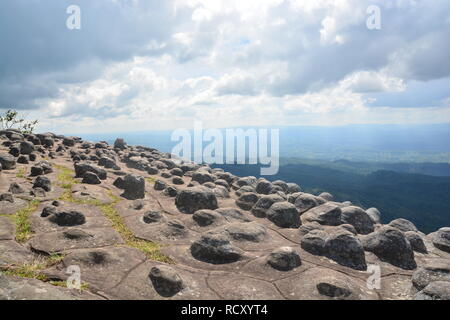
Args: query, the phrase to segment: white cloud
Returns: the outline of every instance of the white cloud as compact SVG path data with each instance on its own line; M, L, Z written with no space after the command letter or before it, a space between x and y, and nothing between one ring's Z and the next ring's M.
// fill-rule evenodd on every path
M82 0L80 5L84 16L90 17L90 23L83 24L83 34L68 34L66 29L50 29L36 19L30 22L30 31L24 26L18 39L23 43L13 44L5 34L1 43L5 49L0 55L6 71L0 77L0 101L6 104L16 101L19 107L41 108L37 114L42 118L42 129L49 130L78 128L83 131L109 130L162 129L189 125L197 118L216 126L251 125L358 123L366 122L441 121L448 115L442 81L434 92L426 86L439 78L450 85L449 2L445 0L428 1L334 0L313 1L293 0L187 0L159 1L116 1L108 6ZM13 30L18 23L26 24L28 15L18 9L13 1L5 0L0 15L0 30ZM381 7L382 30L371 31L366 28L366 7L374 3ZM50 26L58 20L58 7L45 3L51 10ZM412 93L408 89L413 85L420 105L409 109ZM18 18L12 21L3 12L11 7L19 10ZM36 37L44 44L29 55ZM373 101L379 101L383 107L372 108ZM41 32L36 36L33 27ZM21 50L28 48L26 56Z

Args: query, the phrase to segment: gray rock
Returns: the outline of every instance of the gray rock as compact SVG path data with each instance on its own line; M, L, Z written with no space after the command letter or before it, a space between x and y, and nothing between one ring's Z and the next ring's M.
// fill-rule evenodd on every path
M167 186L167 183L163 182L165 181L160 180L156 180L154 184L154 189L158 191L164 190Z
M129 200L143 199L145 196L145 179L141 176L133 174L129 174L124 177L123 184L123 188L124 192L121 196Z
M256 203L251 210L252 214L257 217L263 218L266 217L267 212L272 205L277 202L281 202L285 201L282 197L278 195L273 194L271 195L263 195Z
M222 179L216 179L214 183L219 186L222 186L228 190L230 190L230 187L227 181Z
M446 227L440 229L436 232L433 234L432 239L433 245L437 248L443 251L450 253L450 227Z
M192 181L195 181L201 183L199 184L203 184L207 182L214 182L214 178L210 173L202 171L198 171L192 174Z
M322 225L336 226L342 224L341 216L342 214L341 208L335 204L329 203L324 204L320 205L311 209L305 213L301 217L302 221L309 222L316 222Z
M324 229L319 223L315 222L307 222L309 223L302 224L299 228L299 232L301 237L305 236L305 235L313 230L324 230Z
M260 197L255 193L251 192L244 192L246 193L242 193L236 201L236 205L240 208L244 210L251 210L252 207L256 204Z
M250 221L240 210L233 207L224 207L226 208L221 208L214 210L218 213L224 217L227 221L231 222L235 221L244 222L248 222Z
M95 173L91 172L86 172L83 177L82 182L82 183L94 185L101 184L101 180L99 178Z
M328 201L334 201L334 197L329 193L328 192L324 192L322 193L318 196Z
M203 210L199 210L194 213L192 217L193 219L199 226L204 227L211 225L220 221L223 219L222 215L212 210L205 209Z
M118 177L113 183L113 185L120 189L124 189L124 178L122 177Z
M20 155L17 160L17 163L23 164L27 164L29 163L29 159L28 156L24 155Z
M157 168L153 167L152 168L151 166L147 168L147 173L151 175L155 175L159 173L159 170Z
M321 230L315 229L306 234L301 240L301 247L306 251L312 254L317 255L324 255L325 253L325 245L328 235L325 231Z
M13 193L5 193L0 195L0 201L6 201L12 203L14 203L14 198L12 194Z
M347 224L343 224L338 226L340 227L338 228L341 228L352 233L352 234L357 235L357 231L356 230L352 225Z
M381 221L381 214L377 208L370 208L366 210L366 212L375 224L379 224Z
M173 296L182 290L184 286L183 281L176 271L176 270L168 266L160 265L152 268L150 272L149 277L154 287L155 291L159 294L164 297L171 297Z
M257 181L256 177L252 176L247 176L249 177L244 177L240 178L236 181L236 185L239 187L247 186L251 186L255 187L257 182Z
M118 149L123 150L127 148L127 146L124 140L125 139L119 138L117 138L114 143L114 148Z
M322 295L327 296L333 298L344 298L349 297L352 293L352 291L351 291L346 288L340 287L333 284L324 282L321 282L316 285L318 292Z
M411 246L413 250L420 253L426 254L429 252L428 251L424 242L422 238L417 232L412 231L408 231L404 233Z
M300 213L303 213L311 209L324 203L326 202L322 199L310 194L303 193L298 196L295 200L294 205L299 209Z
M374 231L374 223L367 213L362 209L358 207L354 206L345 207L340 210L342 210L341 219L343 223L349 224L354 226L356 230L359 234L368 234Z
M235 191L235 192L237 196L240 196L245 193L254 193L256 194L255 188L251 186L244 186ZM258 200L260 196L258 194Z
M148 224L152 223L156 223L162 221L164 217L160 211L152 210L145 212L143 216L143 221Z
M212 189L215 195L219 198L229 198L230 196L229 191L225 187L218 185L214 185L216 186Z
M41 217L45 218L46 217L53 215L57 213L56 207L54 206L45 206L42 211L41 213Z
M82 225L86 222L86 218L85 217L81 212L73 210L69 210L71 211L63 211L55 213L48 217L48 220L53 223L57 224L59 226L66 226L68 227L73 226Z
M301 265L301 259L299 255L293 248L289 247L283 247L276 249L269 254L267 258L267 263L273 268L280 271L289 271L295 269Z
M39 176L35 179L33 186L33 188L41 188L47 192L51 191L51 182L47 177Z
M2 167L2 170L11 170L15 169L16 165L16 163L15 159L12 155L5 153L1 152L0 155L0 163Z
M13 194L20 194L25 192L25 191L18 183L13 182L12 184L11 182L9 189L7 190Z
M198 260L214 264L223 264L235 262L242 259L242 255L241 251L237 247L233 246L227 236L223 234L217 233L208 233L201 236L201 238L193 243L190 248L192 256Z
M197 187L192 188L183 190L179 192L176 198L175 203L179 211L183 213L192 214L197 211L203 209L209 209L213 210L218 208L218 204L216 196L213 191L207 188Z
M46 195L46 193L44 189L40 187L35 187L31 190L30 191L30 195L37 197L45 197Z
M169 186L165 188L162 193L167 196L170 197L176 197L178 193L178 189L176 187L172 186Z
M291 194L295 193L300 192L302 191L299 185L295 183L287 183L288 190L286 191L290 194Z
M66 137L68 138L64 138L63 141L63 145L70 147L73 147L75 144L75 140L72 138Z
M381 260L389 263L393 265L407 270L411 270L417 267L416 263L414 259L414 254L411 246L404 233L397 229L390 226L383 226L382 228L362 238L362 243L365 250L372 252Z
M264 195L270 194L271 191L273 187L271 183L265 179L259 179L256 185L256 192L260 194L266 194Z
M421 291L417 293L414 297L415 300L450 300L450 282L444 281L436 281L431 283L427 286Z
M414 286L418 291L422 290L431 283L437 281L445 281L450 283L450 266L447 260L440 259L436 259L430 261L424 266L415 271L411 279Z
M20 154L25 155L31 154L35 149L33 143L32 143L28 141L22 141L20 144Z
M390 222L389 225L398 229L403 232L412 231L417 232L417 228L416 227L413 223L408 220L401 218L397 219L396 219Z
M20 155L20 151L19 147L18 147L14 145L12 146L11 146L9 150L9 154L13 156L14 157L18 157Z
M91 172L95 174L100 178L98 179L105 180L107 177L107 173L105 170L98 167L89 163L85 163L81 162L79 163L75 163L74 165L76 176L76 177L81 178L83 178L85 173L87 172Z
M116 167L116 163L113 159L103 156L105 157L101 157L98 161L98 165L107 168L112 168Z
M300 225L300 217L296 207L292 204L286 201L282 202L277 202L272 205L267 212L267 218L279 227L284 228L298 228Z
M333 232L329 235L325 243L325 255L329 258L333 260L341 265L354 269L359 270L366 270L367 268L365 257L364 249L360 241L351 233L345 230L338 228Z
M289 193L289 187L287 183L281 180L277 180L272 182L272 186L279 188L281 188L282 192L287 193Z
M229 235L231 239L239 241L262 242L267 236L266 228L262 225L254 222L248 223L236 222L234 223L230 223L215 229L215 232L221 232L225 233Z
M182 170L179 168L172 168L174 169L170 170L170 174L172 174L174 176L182 177L184 174L183 170Z
M177 176L176 176L172 178L172 183L176 185L183 185L184 183L183 179L181 177Z

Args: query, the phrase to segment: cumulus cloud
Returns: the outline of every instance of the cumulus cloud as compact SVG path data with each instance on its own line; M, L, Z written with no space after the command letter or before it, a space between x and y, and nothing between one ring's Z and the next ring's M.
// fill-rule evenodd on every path
M449 113L450 57L450 3L445 0L397 0L388 2L379 0L331 0L313 1L291 0L180 0L155 1L133 0L77 1L82 13L82 30L68 30L65 25L66 9L74 1L5 0L0 3L0 108L12 106L40 114L43 129L73 129L75 123L79 130L123 130L172 128L189 125L194 119L210 122L215 126L305 124L333 124L379 122L442 122ZM367 7L375 4L381 8L381 30L370 30L366 27Z

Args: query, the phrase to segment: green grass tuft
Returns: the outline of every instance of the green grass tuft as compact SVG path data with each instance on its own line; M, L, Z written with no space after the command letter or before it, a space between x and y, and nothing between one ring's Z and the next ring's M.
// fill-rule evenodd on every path
M27 207L16 212L14 216L15 223L16 227L16 241L20 243L24 243L30 238L32 233L31 228L29 221L29 217L33 212L37 210L40 203L40 201L36 200L29 201L29 202Z
M26 172L25 168L22 167L18 169L18 173L16 175L17 178L26 178L26 175L25 177Z
M145 180L149 182L154 184L155 183L157 179L153 177L146 177Z

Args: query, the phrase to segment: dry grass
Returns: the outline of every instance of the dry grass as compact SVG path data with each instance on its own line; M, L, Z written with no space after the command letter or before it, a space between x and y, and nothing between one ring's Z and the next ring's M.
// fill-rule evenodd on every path
M53 254L49 256L39 256L32 262L19 265L8 266L1 272L7 275L25 278L31 279L35 279L47 282L49 282L49 280L46 276L41 273L41 271L58 263L65 257L61 254Z

